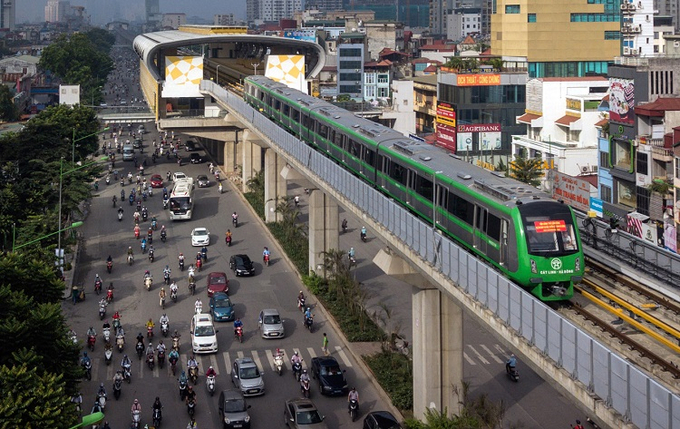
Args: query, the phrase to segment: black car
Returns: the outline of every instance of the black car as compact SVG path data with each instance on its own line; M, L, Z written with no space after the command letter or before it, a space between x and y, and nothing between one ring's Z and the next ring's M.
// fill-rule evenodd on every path
M198 175L196 181L198 185L199 188L206 187L210 186L210 182L207 176L208 175Z
M190 162L193 164L197 164L203 162L203 160L200 154L196 152L192 152L190 156Z
M197 146L196 142L192 141L193 140L188 140L185 145L186 152L187 151L193 151L197 150Z
M338 362L335 358L330 356L328 357L316 357L312 359L312 377L318 380L320 393L328 395L338 395L347 394L348 390L347 382L344 373L345 371L340 369Z
M255 270L252 262L248 256L244 254L238 254L230 256L230 269L234 271L235 276L247 276L255 274Z
M364 420L363 429L402 429L402 427L399 423L397 419L390 413L386 411L376 411L368 414Z
M133 148L134 148L138 149L142 147L142 145L143 141L140 139L135 139L133 142Z

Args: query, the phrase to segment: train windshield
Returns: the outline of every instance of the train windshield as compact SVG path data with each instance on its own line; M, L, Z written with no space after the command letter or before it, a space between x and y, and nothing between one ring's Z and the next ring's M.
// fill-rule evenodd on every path
M556 256L573 254L578 251L575 228L571 211L568 206L562 204L550 202L543 202L520 205L519 209L524 227L529 255Z

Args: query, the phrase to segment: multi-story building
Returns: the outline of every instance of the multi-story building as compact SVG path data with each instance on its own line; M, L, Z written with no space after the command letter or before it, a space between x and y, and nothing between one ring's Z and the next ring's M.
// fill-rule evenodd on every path
M70 13L71 9L69 1L59 0L48 0L47 4L45 7L45 21L55 23L62 22L66 22L67 17Z
M662 54L666 54L665 47L665 36L672 36L674 33L674 28L672 22L672 17L668 16L654 16L654 24L653 47L653 52L655 55Z
M146 21L147 25L151 28L156 28L160 25L162 18L162 14L160 13L159 0L145 0L145 7Z
M526 85L526 112L517 118L517 122L527 126L524 135L513 136L512 151L513 155L525 154L528 158L539 158L545 161L544 165L549 168L571 176L597 173L598 130L595 125L604 118L598 109L602 99L609 88L609 82L605 77L589 77L557 78L540 78L530 79ZM547 175L543 183L545 191L551 191L551 183Z
M367 46L367 54L369 59L378 61L380 52L384 49L387 48L397 51L403 51L404 47L404 43L403 24L396 22L369 21L362 24L366 34Z
M260 19L260 0L246 0L246 18L249 25L255 21Z
M390 98L391 76L390 71L392 64L389 60L382 60L378 62L368 62L364 64L363 81L363 99L374 104L383 103Z
M350 32L345 32L339 36L337 44L337 51L338 95L349 95L353 100L362 101L363 93L363 71L366 54L366 37L364 33Z
M278 21L282 19L294 17L295 12L302 10L302 4L301 0L259 0L259 5L258 9L259 15L257 18L266 22Z
M332 11L338 11L343 9L343 0L307 0L305 3L305 9L309 10L313 9L317 10L321 12Z
M411 79L404 79L400 80L396 80L392 82L392 95L391 106L383 111L381 118L383 122L393 123L392 128L405 135L411 134L417 132L416 121L416 104L414 100L415 95L414 88L414 81Z
M678 0L654 0L653 5L654 10L658 11L659 15L668 16L672 17L672 22L674 26L675 33L680 33L680 5Z
M161 24L163 28L168 28L177 29L181 26L186 24L186 13L164 13L162 19Z
M469 35L476 35L481 33L481 8L459 8L451 10L447 15L446 28L446 35L449 40L459 40Z
M11 31L15 30L16 25L15 27L16 8L15 4L16 0L3 0L0 9L0 27L4 29L8 29Z
M654 19L653 0L623 0L621 3L621 12L623 19L621 23L622 54L625 56L648 56L653 54Z
M555 0L547 2L543 0L499 0L493 2L491 21L491 51L509 61L526 62L530 77L560 77L583 76L595 74L606 74L608 62L621 54L621 0Z
M429 29L431 34L438 35L442 35L446 34L446 15L448 10L452 9L451 0L429 0Z
M236 24L236 20L233 13L229 13L231 14L215 14L213 18L213 25L220 26L229 26L234 25Z

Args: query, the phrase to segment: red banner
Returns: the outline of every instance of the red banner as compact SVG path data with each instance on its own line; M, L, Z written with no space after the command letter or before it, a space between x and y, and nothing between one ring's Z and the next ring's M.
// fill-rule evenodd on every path
M436 127L436 145L442 147L455 153L456 149L456 128L451 126L440 123L438 123Z

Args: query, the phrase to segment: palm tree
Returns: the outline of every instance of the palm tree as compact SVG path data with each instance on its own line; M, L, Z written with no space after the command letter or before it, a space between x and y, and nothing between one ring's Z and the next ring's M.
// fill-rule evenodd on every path
M510 176L520 181L536 187L541 183L540 178L544 176L543 167L543 161L539 158L527 158L525 154L515 155L515 160L510 163Z

